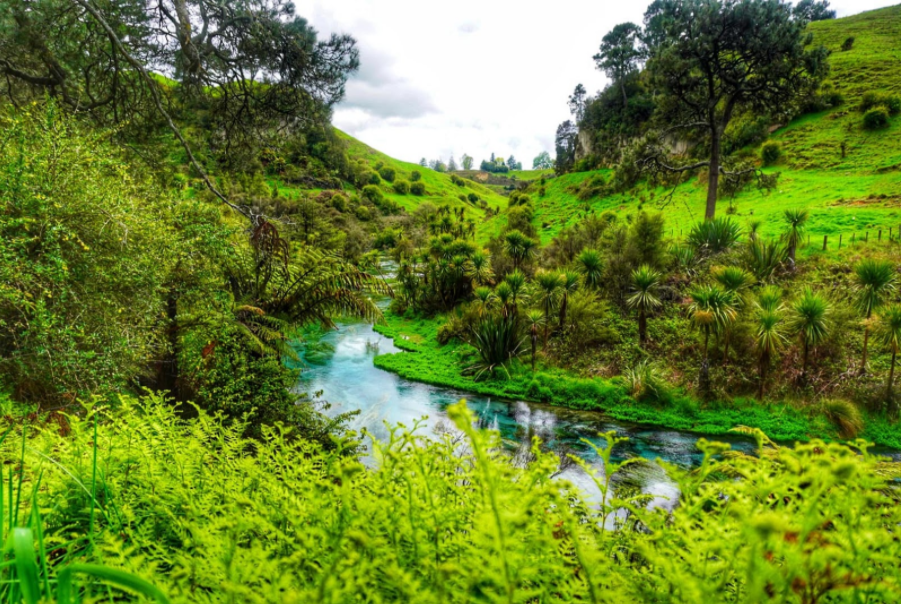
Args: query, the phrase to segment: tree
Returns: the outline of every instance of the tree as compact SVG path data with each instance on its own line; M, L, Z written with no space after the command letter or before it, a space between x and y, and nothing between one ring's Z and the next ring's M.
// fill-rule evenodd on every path
M456 162L453 156L452 155L449 159L447 166L447 171L452 172L457 171L458 169Z
M599 70L603 71L614 84L620 88L624 107L628 106L628 99L626 91L625 82L629 75L637 71L643 52L639 44L641 36L641 29L634 23L628 22L617 25L603 37L599 53L593 57Z
M741 268L736 266L727 266L719 269L714 272L714 277L718 284L725 290L735 295L736 309L738 312L742 309L745 294L755 282L753 275ZM731 333L730 325L724 326L724 343L723 360L724 366L728 361L728 356Z
M543 151L533 159L533 164L532 169L539 170L544 170L552 168L554 165L549 153L547 151Z
M887 378L886 387L886 399L888 404L891 404L893 400L893 381L898 351L901 349L901 306L897 305L892 305L881 315L878 327L878 334L883 344L888 347L892 354L889 374Z
M661 274L645 263L636 269L631 274L633 294L626 300L629 307L638 311L639 333L639 338L642 345L647 344L647 315L662 304L655 292L661 280Z
M537 344L541 327L545 324L544 314L539 309L530 309L526 314L526 324L528 329L531 347L531 369L534 374L535 367L537 356Z
M809 212L805 209L788 209L784 211L784 216L789 226L789 230L785 233L785 238L787 246L787 254L792 266L795 267L796 251L798 246L801 242L809 216Z
M575 155L578 133L578 127L568 120L558 126L555 139L555 148L556 152L555 171L560 174L570 171L573 167L575 162Z
M507 159L506 164L507 167L511 170L516 170L518 164L513 155L511 153L511 156Z
M760 293L756 302L754 345L758 358L759 381L758 392L758 400L762 401L764 396L767 371L772 360L787 341L783 331L783 307L781 303L781 294L777 288L765 288Z
M804 22L810 22L834 19L836 18L836 11L829 8L830 4L827 0L820 1L814 0L800 0L794 7L792 11L795 18Z
M861 373L866 370L871 319L873 312L879 310L886 298L896 290L897 275L893 262L870 259L863 259L854 266L855 286L857 293L856 305L858 310L864 317L864 339L861 366Z
M515 229L507 232L504 236L504 246L506 254L513 260L514 271L520 268L534 252L534 242L528 237L518 230Z
M829 318L831 307L827 300L813 291L810 287L806 287L799 298L792 306L792 316L790 320L790 328L800 339L802 347L802 380L806 381L810 349L815 347L824 341L829 334Z
M735 295L719 287L710 285L694 289L690 294L692 302L689 308L689 318L704 333L703 354L699 380L699 386L702 393L706 396L709 392L709 338L711 334L719 331L736 319Z
M238 0L230 3L213 0L123 0L112 2L43 0L0 9L0 27L10 32L0 44L0 72L15 85L5 89L15 102L29 93L55 97L61 106L104 125L114 125L136 136L165 124L174 132L198 172L205 174L171 116L182 105L204 114L204 130L215 134L226 161L261 149L274 134L327 126L332 106L344 97L346 78L359 67L359 54L353 37L335 34L321 41L317 31L303 18L295 14L293 4L282 0ZM167 77L151 76L151 70ZM209 189L220 195L208 180Z
M562 330L566 324L567 311L569 296L577 291L580 285L580 277L578 272L567 270L560 273L561 301L559 311L559 325Z
M666 132L682 131L703 134L709 152L706 160L679 166L668 165L667 154L659 146L649 145L642 166L653 171L683 172L706 168L709 174L705 218L714 218L721 174L737 176L724 168L722 142L724 132L736 114L747 111L775 116L791 114L796 103L817 87L828 71L826 48L809 48L813 35L805 33L806 22L794 18L790 5L778 0L656 0L645 13L645 29L649 55L647 69L659 95L659 110L671 125Z
M474 159L469 155L464 153L461 159L461 163L463 170L467 170L467 171L472 169L474 163Z
M577 124L582 122L585 111L587 92L583 85L580 83L575 88L573 94L568 98L568 103L571 113L575 119Z
M595 290L599 289L603 278L603 260L601 254L597 250L589 249L584 249L575 260L579 271L583 274L586 285L589 289Z
M560 298L561 278L560 274L542 270L537 273L535 277L535 284L537 291L538 301L542 309L544 316L544 326L543 347L547 347L549 333L550 315L556 307Z
M419 165L423 167L429 167L429 163L428 160L424 157L419 161ZM416 180L415 178L414 181Z

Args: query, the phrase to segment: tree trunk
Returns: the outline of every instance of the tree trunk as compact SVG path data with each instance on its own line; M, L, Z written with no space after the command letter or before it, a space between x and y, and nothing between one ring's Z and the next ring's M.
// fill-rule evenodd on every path
M168 349L160 368L158 376L158 389L168 391L174 399L179 400L179 366L178 362L179 352L179 333L177 321L178 297L174 286L168 290L166 302L167 333Z
M620 78L620 86L624 104L624 110L627 109L628 105L628 100L624 83L624 78Z
M702 397L706 398L709 393L709 358L708 354L709 346L709 329L705 329L704 352L699 379L699 387Z
M537 348L537 342L538 336L537 331L533 327L531 335L531 369L533 374L535 370Z
M644 346L647 342L647 318L645 313L643 310L639 311L638 323L640 343Z
M716 206L718 193L718 186L720 163L721 141L721 137L719 129L716 124L712 124L711 129L711 147L708 182L708 190L705 216L705 220L713 220L715 217Z
M759 365L759 380L758 397L758 401L762 402L764 397L767 367L769 359L764 357L761 357Z
M869 326L868 322L865 326L862 361L860 371L863 374L866 370L868 354L868 341L870 333L869 332ZM871 317L867 316L866 318L867 320Z
M562 297L560 310L559 317L559 326L561 333L565 326L567 308L567 302L568 296L565 292Z
M893 349L891 361L890 370L889 376L887 382L887 390L886 395L887 401L887 405L891 408L893 397L893 379L896 361L897 351Z
M809 345L805 339L803 346L802 375L801 373L802 384L806 384L807 378L807 371L809 355Z
M730 340L730 331L727 329L724 334L724 339L723 362L723 366L726 366L728 362L728 356Z

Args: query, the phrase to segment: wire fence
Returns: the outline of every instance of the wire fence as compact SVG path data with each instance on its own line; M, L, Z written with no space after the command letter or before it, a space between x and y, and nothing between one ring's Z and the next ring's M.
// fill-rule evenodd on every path
M837 239L835 235L826 234L822 236L822 250L826 251L831 248L840 250L844 246L855 244L886 241L891 242L901 242L901 223L895 230L895 227L866 229L851 232L850 237L843 233L838 233ZM678 229L672 228L670 234L671 238L681 241L686 241L690 229ZM819 235L814 236L809 233L806 237L806 244L802 247L809 247L813 245L819 246Z

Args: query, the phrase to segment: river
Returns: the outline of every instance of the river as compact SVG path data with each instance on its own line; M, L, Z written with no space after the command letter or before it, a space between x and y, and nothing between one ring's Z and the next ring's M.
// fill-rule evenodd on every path
M302 358L307 359L297 391L309 393L322 392L322 398L331 404L329 415L360 410L351 423L350 428L358 431L364 428L380 439L388 438L387 425L403 424L411 428L415 420L426 418L420 430L427 435L442 425L451 425L445 413L448 406L464 398L479 419L481 426L498 431L512 452L529 441L530 433L536 434L554 450L566 448L587 461L592 468L600 470L600 462L593 450L581 440L586 439L600 446L605 441L598 434L612 430L630 439L615 450L615 459L638 456L652 463L631 466L619 480L655 498L650 505L672 507L678 498L678 490L663 468L655 462L659 459L685 467L696 466L702 457L695 444L700 436L696 434L611 421L598 412L581 411L519 401L505 401L411 381L375 367L372 361L375 355L401 352L391 340L375 332L370 325L363 323L346 323L325 334L315 346L316 354L307 354L301 346ZM560 477L576 485L592 500L598 493L590 479L580 467L574 466L565 470ZM734 449L749 453L754 451L754 442L744 437L715 437L720 441L729 442Z

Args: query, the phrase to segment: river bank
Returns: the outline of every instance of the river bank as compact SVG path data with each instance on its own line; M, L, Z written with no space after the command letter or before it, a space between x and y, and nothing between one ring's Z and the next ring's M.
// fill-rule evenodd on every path
M758 428L774 440L784 442L805 442L815 438L831 441L840 440L836 427L813 407L802 408L783 402L760 403L752 399L740 398L702 403L682 393L677 393L667 407L641 403L630 397L623 386L611 380L581 378L557 369L540 369L533 374L526 368L514 372L509 379L492 379L478 380L462 374L461 369L475 361L475 351L466 344L453 342L443 346L437 343L438 319L408 319L386 312L385 323L375 326L375 331L393 340L395 346L403 351L378 355L373 359L376 366L410 380L491 396L542 403L579 410L597 411L614 420L691 432L701 435L728 436L737 425ZM901 429L882 418L870 416L860 437L887 449L901 450Z

